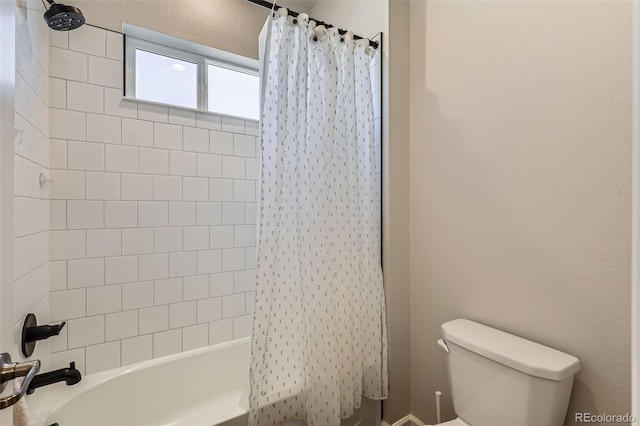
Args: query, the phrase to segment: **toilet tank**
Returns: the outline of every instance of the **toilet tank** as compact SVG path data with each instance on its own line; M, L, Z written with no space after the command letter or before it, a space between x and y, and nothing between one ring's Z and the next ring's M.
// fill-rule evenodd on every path
M579 359L551 348L466 319L458 319L442 324L441 331L448 350L448 366L454 409L457 415L472 426L561 426L565 418L574 377L580 368Z

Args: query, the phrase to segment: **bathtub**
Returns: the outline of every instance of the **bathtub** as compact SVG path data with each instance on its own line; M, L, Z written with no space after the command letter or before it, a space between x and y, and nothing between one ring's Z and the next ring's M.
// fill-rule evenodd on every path
M47 389L46 402L50 407L49 414L32 424L46 426L57 423L61 426L156 426L164 425L179 426L234 426L247 425L250 348L249 337L234 341L169 356L84 377L82 381L75 386L54 385ZM306 424L298 422L289 425L298 426Z
M80 383L68 387L61 383L38 389L35 394L38 408L37 420L32 419L30 426L48 426L55 423L63 426L248 426L248 409L250 346L249 338L237 340L169 356L84 377ZM357 410L356 415L342 421L342 426L369 425L379 424L379 420L367 421L361 410ZM363 407L372 413L379 413L379 402L363 399ZM285 426L305 426L307 422L293 421ZM31 395L27 400L30 412L34 411L31 402Z

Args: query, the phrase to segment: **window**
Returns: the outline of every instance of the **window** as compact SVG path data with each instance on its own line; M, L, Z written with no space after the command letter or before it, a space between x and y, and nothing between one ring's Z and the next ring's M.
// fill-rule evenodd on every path
M181 107L257 120L259 116L259 81L256 61L251 59L136 27L125 25L126 42L125 67L125 96L138 100L154 102Z
M257 75L250 74L215 64L208 64L207 68L208 70L208 110L213 112L240 116L245 117L251 117L257 119L259 115L259 80Z
M135 97L138 99L151 101L191 108L198 109L198 64L150 52L140 49L135 50Z

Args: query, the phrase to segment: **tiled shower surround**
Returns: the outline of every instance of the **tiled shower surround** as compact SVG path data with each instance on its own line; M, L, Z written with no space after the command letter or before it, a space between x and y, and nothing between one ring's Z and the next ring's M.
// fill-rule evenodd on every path
M28 1L15 6L15 47L16 51L15 98L15 122L16 134L14 164L14 258L13 309L14 335L19 337L24 318L28 312L35 312L40 323L47 323L49 318L49 203L47 191L40 188L38 181L39 174L49 175L49 80L48 76L49 62L49 31L42 19L42 5ZM41 341L36 348L33 357L41 360L44 369L49 366L50 341ZM22 359L18 337L14 347L7 350L15 361Z
M259 170L256 122L122 99L123 76L123 40L120 34L85 26L70 32L51 32L49 59L51 161L50 214L51 321L67 321L67 326L59 337L51 340L51 368L59 368L74 360L81 371L88 374L249 335L255 280L256 193Z

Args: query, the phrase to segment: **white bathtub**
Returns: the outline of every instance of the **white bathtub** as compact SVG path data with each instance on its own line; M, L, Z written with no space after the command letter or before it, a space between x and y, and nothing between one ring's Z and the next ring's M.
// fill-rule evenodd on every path
M153 426L167 425L178 426L247 425L250 348L249 338L199 349L84 377L79 384L67 387L62 384L57 384L49 388L46 397L51 408L49 416L34 424L46 426L57 422L60 426Z
M62 383L39 389L35 393L39 414L31 421L31 426L48 426L55 423L64 426L248 426L248 408L250 345L249 337L234 341L165 357L84 377L80 383L68 387ZM358 409L358 414L342 422L343 426L380 424L363 420ZM302 421L287 422L287 426L303 426L307 424ZM371 405L371 413L379 412L379 405ZM379 403L363 399L363 405ZM30 401L32 397L28 397L30 411L34 411Z

